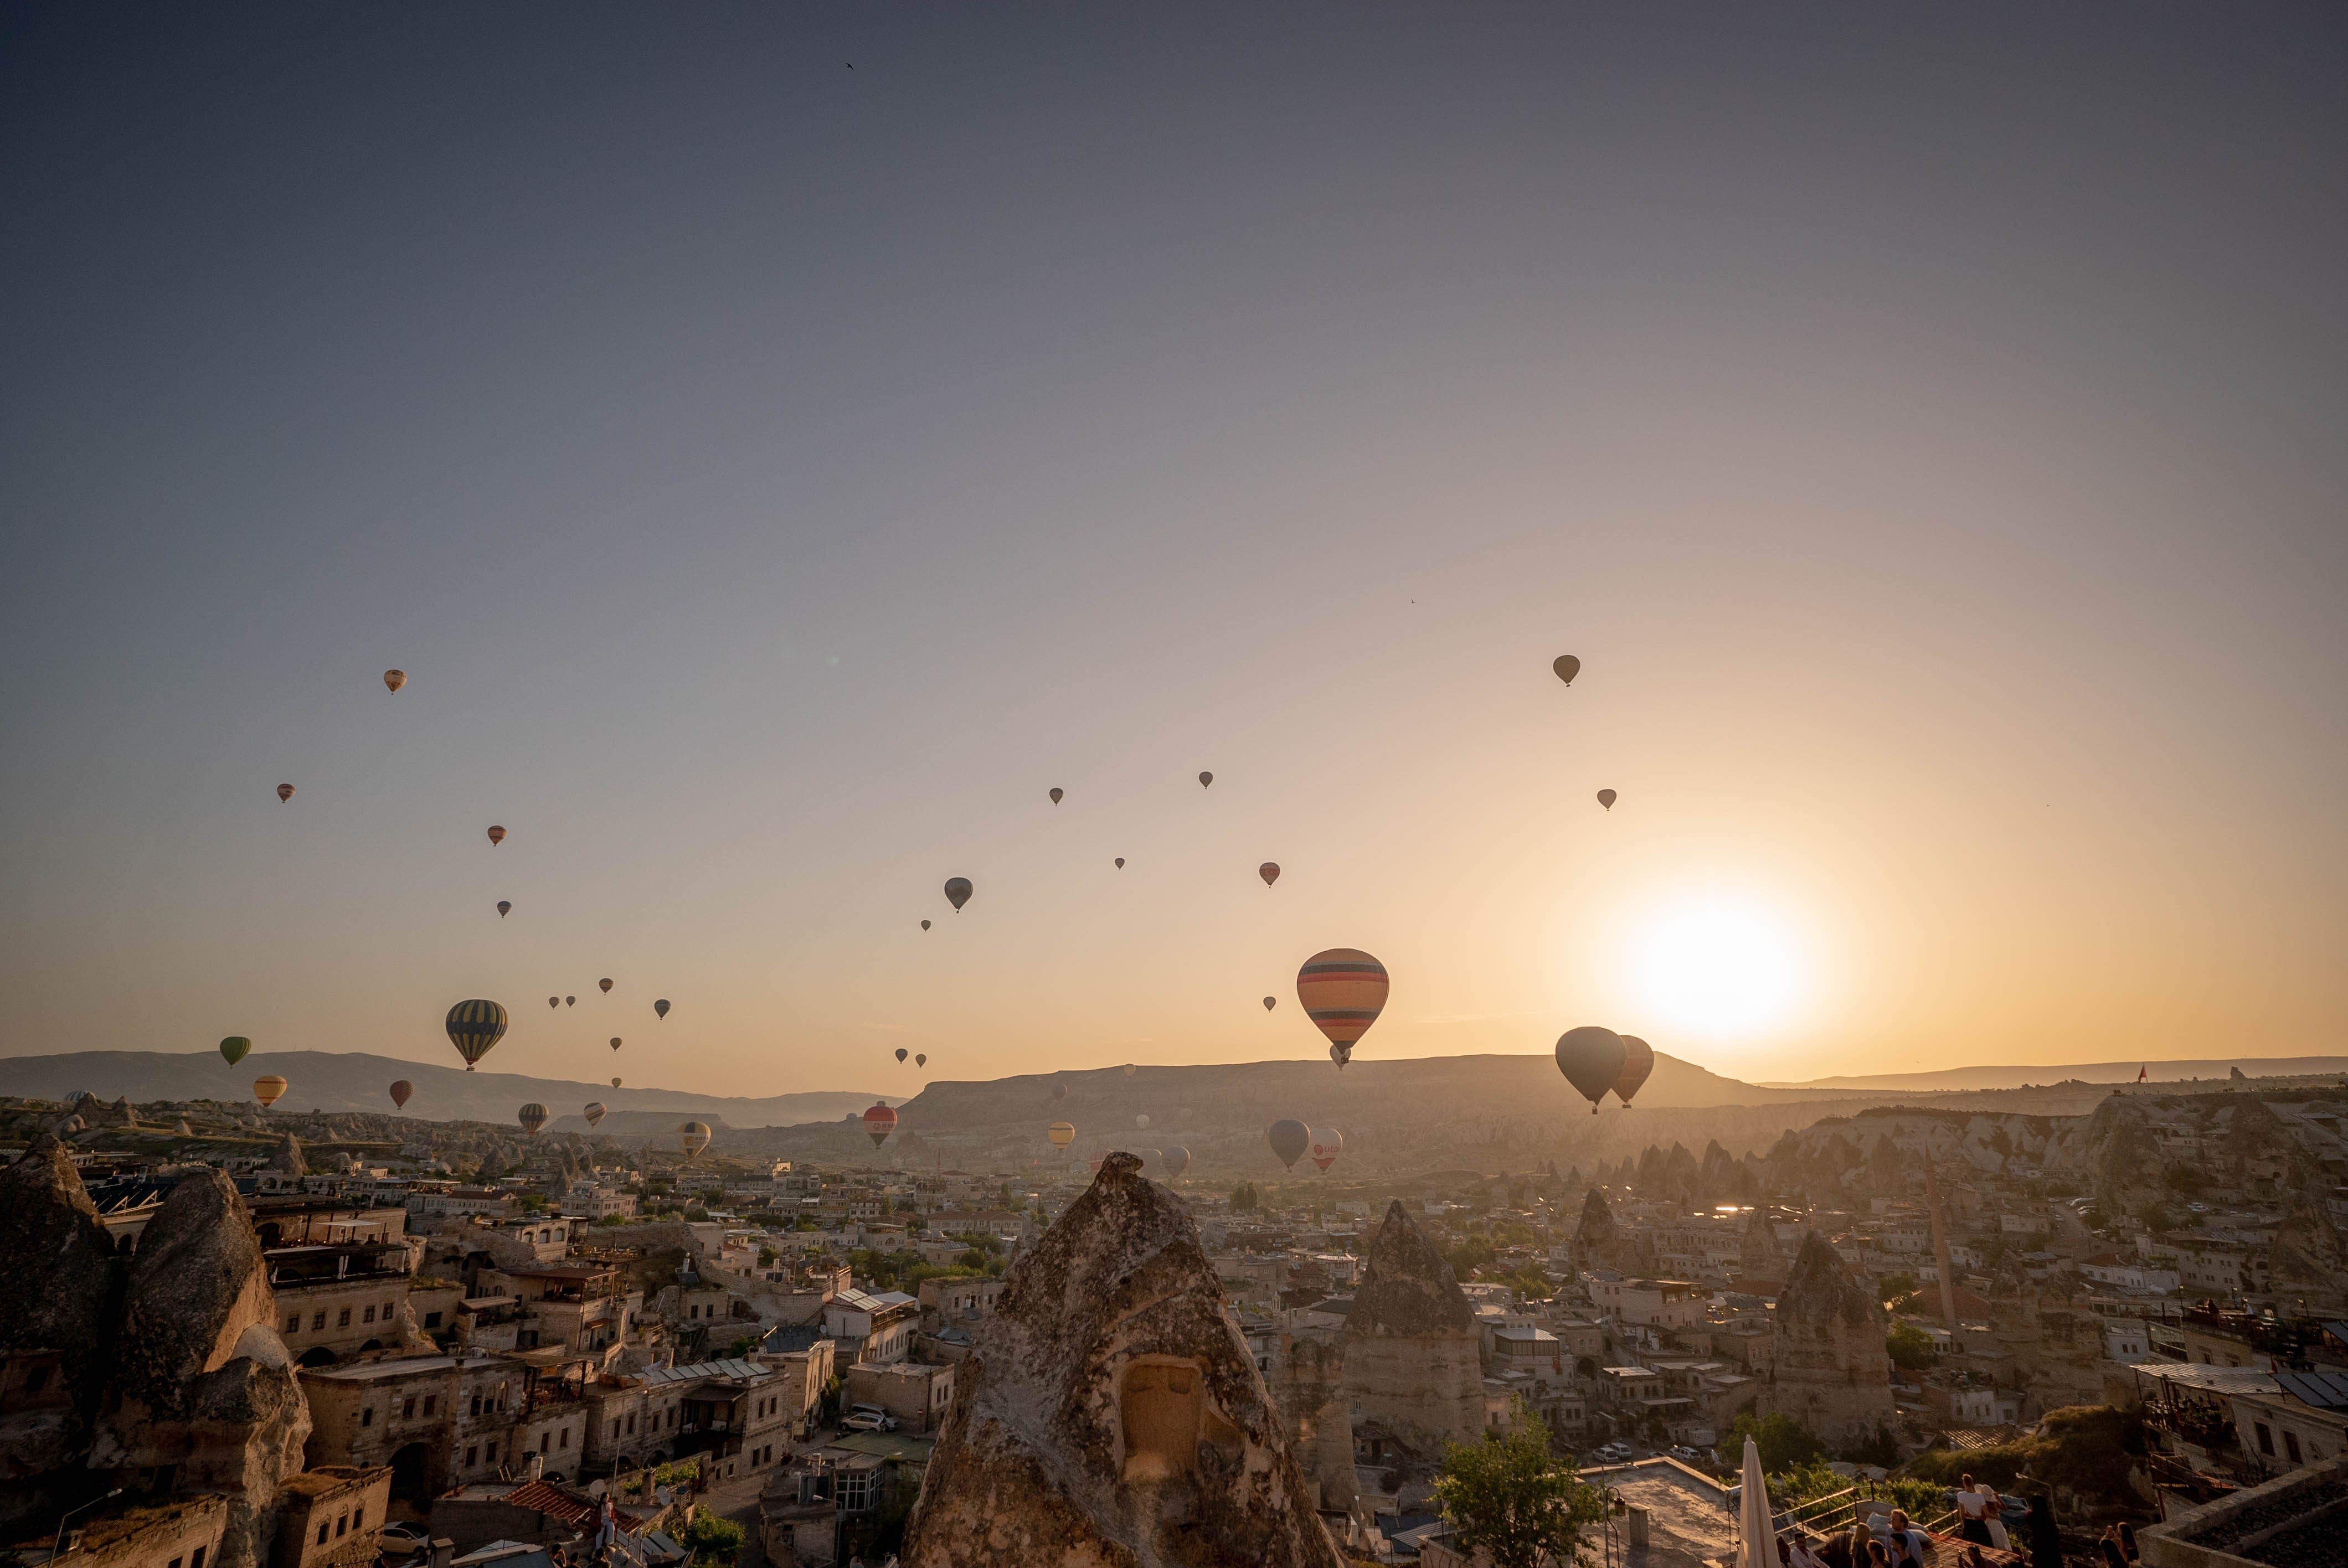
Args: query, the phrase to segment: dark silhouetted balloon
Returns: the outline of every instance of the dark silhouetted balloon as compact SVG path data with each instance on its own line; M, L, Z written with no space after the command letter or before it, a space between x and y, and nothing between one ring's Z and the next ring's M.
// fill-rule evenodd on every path
M1334 948L1315 954L1301 967L1297 980L1299 999L1311 1020L1333 1043L1350 1050L1378 1018L1388 993L1389 980L1385 968L1371 955L1355 949Z
M1071 1122L1065 1121L1058 1121L1052 1123L1047 1130L1047 1137L1056 1148L1065 1150L1073 1143L1076 1130Z
M1558 1067L1576 1090L1591 1102L1594 1114L1603 1095L1615 1085L1624 1068L1628 1050L1622 1037L1612 1030L1599 1026L1581 1026L1564 1032L1556 1043L1555 1053Z
M265 1109L271 1106L286 1092L290 1086L287 1080L281 1075L268 1074L256 1079L252 1086L252 1093L255 1100Z
M920 922L921 928L926 931L932 928L932 920L925 918Z
M1553 662L1552 669L1561 682L1570 686L1580 671L1581 662L1576 656L1566 654L1559 656Z
M575 996L567 995L563 999L566 1006L575 1006Z
M493 845L501 844L507 835L507 830L501 825L492 825L487 830L487 835Z
M949 879L944 885L943 892L952 906L958 913L971 897L974 890L972 882L964 877L956 876Z
M551 1009L559 1009L562 999L559 996L550 996L549 1004Z
M1268 1129L1267 1139L1272 1151L1286 1167L1292 1169L1296 1161L1304 1155L1310 1146L1312 1133L1303 1122L1292 1119L1275 1121Z
M402 688L407 682L407 677L402 670L391 669L384 672L383 680L388 691L395 693Z
M613 989L614 982L610 978L600 979L598 984L601 991L607 994Z
M880 1102L861 1114L864 1129L876 1149L880 1148L894 1130L898 1118L897 1112L889 1107L885 1102Z
M687 1161L695 1159L707 1147L711 1140L711 1131L705 1123L695 1121L681 1124L678 1130L681 1151Z
M1052 1094L1055 1101L1065 1099L1067 1092L1067 1087L1065 1083L1056 1082L1053 1086Z
M516 1119L518 1123L529 1136L535 1137L546 1123L550 1113L542 1103L532 1102L525 1103L518 1109Z
M1126 863L1125 857L1117 857L1113 861L1116 867L1121 869Z
M402 1110L412 1095L414 1087L410 1081L404 1079L393 1081L389 1086L388 1093L396 1107Z
M1169 1181L1179 1179L1186 1170L1190 1161L1190 1154L1187 1148L1178 1146L1166 1149L1161 1153L1160 1170L1161 1179Z
M1210 786L1214 779L1211 772L1203 771L1198 775L1199 781L1203 788Z
M590 1102L582 1109L582 1114L591 1128L598 1124L606 1113L606 1108L602 1102Z
M615 1089L619 1088L622 1083L622 1079L615 1075L611 1081L612 1087Z
M622 1037L610 1037L609 1045L614 1050L621 1049L623 1042Z
M1267 861L1259 866L1259 875L1267 886L1273 885L1281 875L1281 867L1275 863Z
M665 999L658 999L654 1004L654 1009L657 1018L664 1020L671 1009L671 1002Z
M1626 1052L1624 1064L1612 1087L1620 1101L1627 1106L1652 1072L1654 1065L1654 1053L1649 1044L1637 1036L1622 1035Z
M1276 997L1268 995L1262 998L1262 1004L1266 1011L1273 1010L1276 1006Z
M252 1049L252 1042L247 1037L232 1036L223 1038L219 1044L220 1052L227 1063L232 1067L242 1061Z
M1325 1174L1343 1150L1344 1141L1341 1133L1334 1129L1314 1129L1312 1133L1310 1155L1317 1169Z
M467 1064L466 1071L474 1071L479 1061L494 1046L507 1030L509 1020L506 1009L495 1001L476 999L458 1002L450 1009L444 1022L447 1033Z
M910 1054L909 1050L904 1048L897 1048L894 1052L895 1060L901 1064L907 1060Z
M1612 788L1602 788L1597 794L1596 798L1602 807L1610 811L1612 806L1619 797L1617 792Z
M506 900L499 900L495 907L502 918L509 914L512 904Z
M927 1060L926 1053L917 1053L914 1060L917 1068L925 1068Z
M276 793L282 803L289 801L295 793L295 787L289 783L280 784L276 788Z
M1064 792L1061 788L1055 786L1048 791L1049 797L1054 804L1060 804L1064 796Z

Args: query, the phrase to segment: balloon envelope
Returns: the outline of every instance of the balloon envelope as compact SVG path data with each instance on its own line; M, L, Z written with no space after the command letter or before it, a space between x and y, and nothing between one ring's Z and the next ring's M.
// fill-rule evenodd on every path
M543 1104L532 1102L521 1105L517 1113L517 1122L528 1135L534 1137L545 1124L549 1118L549 1112Z
M611 1048L614 1050L621 1049L623 1041L622 1037L611 1037L609 1042Z
M289 800L295 793L295 787L289 783L284 783L276 787L276 793L282 803Z
M1121 869L1126 863L1125 858L1120 856L1114 859L1114 866L1117 868Z
M551 1009L559 1009L561 999L560 996L550 996L549 1004Z
M1213 775L1210 772L1203 771L1198 775L1199 781L1203 788L1210 786L1212 783Z
M1388 972L1375 958L1361 950L1338 948L1316 953L1300 968L1297 983L1300 1001L1315 1025L1332 1042L1350 1049L1375 1021L1388 995Z
M1134 1064L1128 1063L1122 1069L1124 1075L1129 1078L1137 1072L1138 1067Z
M413 1092L413 1086L410 1081L403 1079L392 1082L389 1086L389 1096L396 1108L403 1108L411 1097Z
M1068 1090L1065 1083L1055 1083L1053 1087L1053 1097L1055 1101L1065 1099Z
M925 1068L927 1059L925 1053L917 1053L915 1057L915 1063L918 1068Z
M1619 797L1616 791L1612 788L1602 788L1597 794L1597 799L1603 808L1611 811L1612 806Z
M679 1128L680 1149L687 1160L695 1159L711 1142L711 1131L705 1123L695 1121L681 1124Z
M1146 1130L1151 1123L1151 1118L1147 1112L1136 1115L1135 1122L1137 1128Z
M1313 1131L1310 1155L1316 1167L1324 1173L1343 1150L1344 1143L1341 1132L1334 1129L1317 1129Z
M622 1078L615 1076L611 1081L612 1087L615 1089L619 1088L622 1083Z
M499 900L496 907L501 917L508 915L512 906L509 900Z
M288 1091L288 1080L279 1075L270 1074L257 1078L252 1086L253 1098L265 1108L272 1105Z
M1281 874L1281 868L1276 863L1266 861L1259 866L1259 875L1267 886L1273 885Z
M448 1011L445 1023L446 1032L470 1071L507 1031L509 1020L505 1008L493 1001L477 999L456 1003Z
M1066 1121L1058 1121L1052 1123L1047 1130L1047 1137L1056 1148L1065 1150L1072 1143L1076 1135L1074 1124Z
M1273 1010L1276 1006L1276 997L1268 995L1262 998L1262 1004L1266 1011Z
M971 897L974 889L971 881L964 877L956 876L949 879L944 885L943 891L952 907L958 912Z
M221 1054L229 1065L235 1066L252 1050L252 1043L248 1037L232 1036L223 1038L220 1042L219 1049Z
M407 679L404 671L396 669L385 671L383 678L387 690L395 693L403 687Z
M894 1052L895 1060L901 1064L907 1060L910 1054L909 1050L904 1048L898 1048Z
M575 996L567 995L563 998L565 1006L575 1006Z
M1581 661L1576 656L1566 654L1558 657L1552 663L1552 670L1561 681L1570 686L1581 670Z
M1064 792L1061 788L1055 786L1048 791L1049 797L1052 803L1056 804L1060 804L1064 795Z
M881 1101L861 1114L865 1130L876 1149L881 1146L893 1131L897 1122L897 1112Z
M1187 1148L1177 1146L1163 1151L1161 1172L1163 1179L1173 1180L1181 1176L1190 1161L1190 1154Z
M1272 1153L1290 1169L1306 1153L1311 1142L1310 1131L1303 1122L1292 1119L1282 1119L1272 1123L1267 1132L1267 1140Z
M606 1113L606 1107L600 1102L590 1102L583 1107L582 1115L591 1127L597 1125Z
M664 1019L671 1009L671 1002L664 999L659 999L653 1004L656 1018Z
M604 978L598 980L599 988L602 992L608 994L612 989L614 983L611 978Z
M1593 1112L1605 1092L1612 1089L1622 1074L1628 1051L1622 1037L1610 1030L1596 1026L1581 1026L1567 1031L1558 1040L1554 1051L1559 1068L1574 1088L1592 1103Z
M1654 1065L1654 1053L1649 1044L1638 1037L1624 1034L1622 1038L1626 1052L1624 1064L1612 1087L1619 1099L1627 1106L1652 1072Z
M487 830L487 835L493 845L500 844L507 835L507 830L501 825L492 825Z

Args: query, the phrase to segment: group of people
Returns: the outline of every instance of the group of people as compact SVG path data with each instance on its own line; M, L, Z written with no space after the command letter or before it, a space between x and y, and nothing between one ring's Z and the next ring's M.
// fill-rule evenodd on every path
M2006 1526L2006 1503L1993 1487L1962 1475L1956 1494L1959 1549L1956 1568L1993 1568L1982 1549L2026 1554L2031 1568L2064 1568L2062 1545L2048 1498L2043 1493L2031 1496L2019 1522L2025 1539L2017 1549ZM1912 1525L1904 1510L1891 1510L1887 1531L1879 1536L1864 1520L1855 1520L1849 1532L1832 1532L1822 1538L1793 1528L1777 1536L1777 1553L1782 1568L1931 1568L1935 1546L1931 1534ZM2134 1528L2123 1522L2109 1529L2098 1544L2101 1568L2138 1568Z

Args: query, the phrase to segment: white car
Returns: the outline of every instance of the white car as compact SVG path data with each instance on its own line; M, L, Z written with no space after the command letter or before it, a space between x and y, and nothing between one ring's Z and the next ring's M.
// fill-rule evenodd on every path
M1629 1445L1615 1440L1601 1446L1595 1452L1595 1457L1602 1462L1610 1464L1630 1463L1633 1457L1633 1451Z
M843 1427L850 1430L872 1431L890 1431L897 1430L900 1422L881 1407L869 1404L858 1404L850 1407L848 1416L841 1423Z

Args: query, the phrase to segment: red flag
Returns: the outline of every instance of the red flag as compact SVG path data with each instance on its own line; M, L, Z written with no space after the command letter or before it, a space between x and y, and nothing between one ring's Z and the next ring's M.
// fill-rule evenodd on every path
M2148 1064L2140 1067L2137 1081L2142 1082L2147 1081L2147 1075L2148 1069Z

